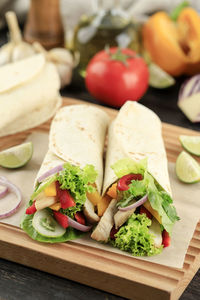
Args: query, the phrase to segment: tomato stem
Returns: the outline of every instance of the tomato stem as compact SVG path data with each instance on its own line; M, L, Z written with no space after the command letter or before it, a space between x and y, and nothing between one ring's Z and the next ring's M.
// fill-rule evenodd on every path
M122 48L120 47L118 47L116 52L115 53L111 53L110 48L107 44L105 47L105 50L108 55L110 59L110 60L114 60L122 62L125 66L128 66L128 64L127 60L130 58L135 58L139 56L137 54L133 55L129 55L122 52Z

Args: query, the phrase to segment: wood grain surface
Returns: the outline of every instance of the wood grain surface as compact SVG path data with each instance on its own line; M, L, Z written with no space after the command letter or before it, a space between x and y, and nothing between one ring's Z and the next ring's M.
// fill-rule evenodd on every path
M182 269L171 268L147 262L97 249L72 243L48 245L39 243L30 239L25 233L18 228L0 223L0 257L9 260L66 278L122 296L132 299L147 299L146 296L150 294L151 299L178 299L200 266L200 222L197 226L186 255L184 265ZM179 134L197 134L197 132L167 124L163 124L163 134L168 157L169 161L174 161L181 150L178 140ZM32 130L22 133L0 139L0 149L6 148L12 145L18 144L23 141ZM64 98L64 105L79 104L83 102L72 99ZM34 129L34 131L41 130L48 132L50 121ZM111 117L115 117L117 112L116 110L100 107L107 111Z

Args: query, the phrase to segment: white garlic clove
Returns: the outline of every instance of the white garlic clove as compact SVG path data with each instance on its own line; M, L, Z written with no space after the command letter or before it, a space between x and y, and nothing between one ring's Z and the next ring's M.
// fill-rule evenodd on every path
M73 61L73 57L72 55L67 49L63 48L52 48L48 53L48 59L52 61L52 62L59 63L59 64L62 63L67 64L73 67L74 62Z
M72 76L72 70L71 66L61 63L63 64L55 64L56 67L60 78L61 84L61 88L62 88L67 85L70 84Z
M20 42L19 44L15 45L15 47L13 49L11 60L14 62L25 58L31 56L35 54L35 51L33 47L29 44L25 42Z
M0 66L4 65L11 62L11 57L14 45L13 43L8 43L4 45L0 48Z

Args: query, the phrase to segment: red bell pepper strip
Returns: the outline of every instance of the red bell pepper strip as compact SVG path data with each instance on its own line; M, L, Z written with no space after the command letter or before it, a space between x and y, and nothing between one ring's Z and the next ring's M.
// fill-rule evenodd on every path
M62 190L60 187L60 185L58 181L56 181L56 188L57 196L60 201L61 204L61 208L66 209L73 206L76 206L76 204L72 196L71 196L69 191L67 190Z
M61 204L61 208L66 209L70 207L76 206L76 204L73 198L70 194L68 190L62 190L60 191L60 195L59 199Z
M65 215L57 211L52 212L54 213L54 217L57 221L63 228L67 228L68 226L68 217Z
M143 206L141 206L140 209L140 214L146 214L147 218L152 219L153 217L151 213Z
M170 246L171 240L168 232L164 229L162 233L162 245L165 247L163 248Z
M32 205L26 209L26 214L30 215L35 213L37 210L35 206L35 200Z
M140 174L129 174L124 176L119 179L117 185L117 189L120 191L125 191L129 189L129 184L130 184L132 180L142 180L143 178L144 177Z
M111 240L115 240L115 234L119 231L119 227L117 230L115 227L115 226L113 226L110 233L110 238Z
M75 220L76 218L77 222L83 225L85 225L85 220L84 216L82 212L77 212L75 215Z

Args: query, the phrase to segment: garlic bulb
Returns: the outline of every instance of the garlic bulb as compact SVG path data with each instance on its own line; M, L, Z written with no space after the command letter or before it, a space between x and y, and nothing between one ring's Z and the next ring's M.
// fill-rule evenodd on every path
M27 43L26 43L22 41L23 42L20 42L17 46L16 44L13 50L11 58L12 62L20 60L30 56L34 55L35 53L32 46Z
M16 15L14 12L8 11L5 15L9 30L10 37L10 41L5 45L0 48L0 65L2 65L19 60L32 55L35 53L34 49L31 45L27 43L22 40L22 35L20 30L19 27Z
M54 62L57 68L61 81L61 87L63 87L71 82L72 72L72 70L74 66L73 58L71 54L67 49L61 48L53 48L55 49L51 49L48 53L48 57L50 61Z
M36 43L33 43L33 46L37 52L41 52L45 55L47 60L50 61L55 64L56 67L61 81L61 88L67 85L71 82L72 72L72 71L74 67L74 62L73 57L69 51L67 49L63 48L54 48L49 51L46 51L38 42L34 42Z
M10 62L11 61L11 57L14 45L12 45L14 44L10 42L4 45L0 48L0 66L1 66Z

